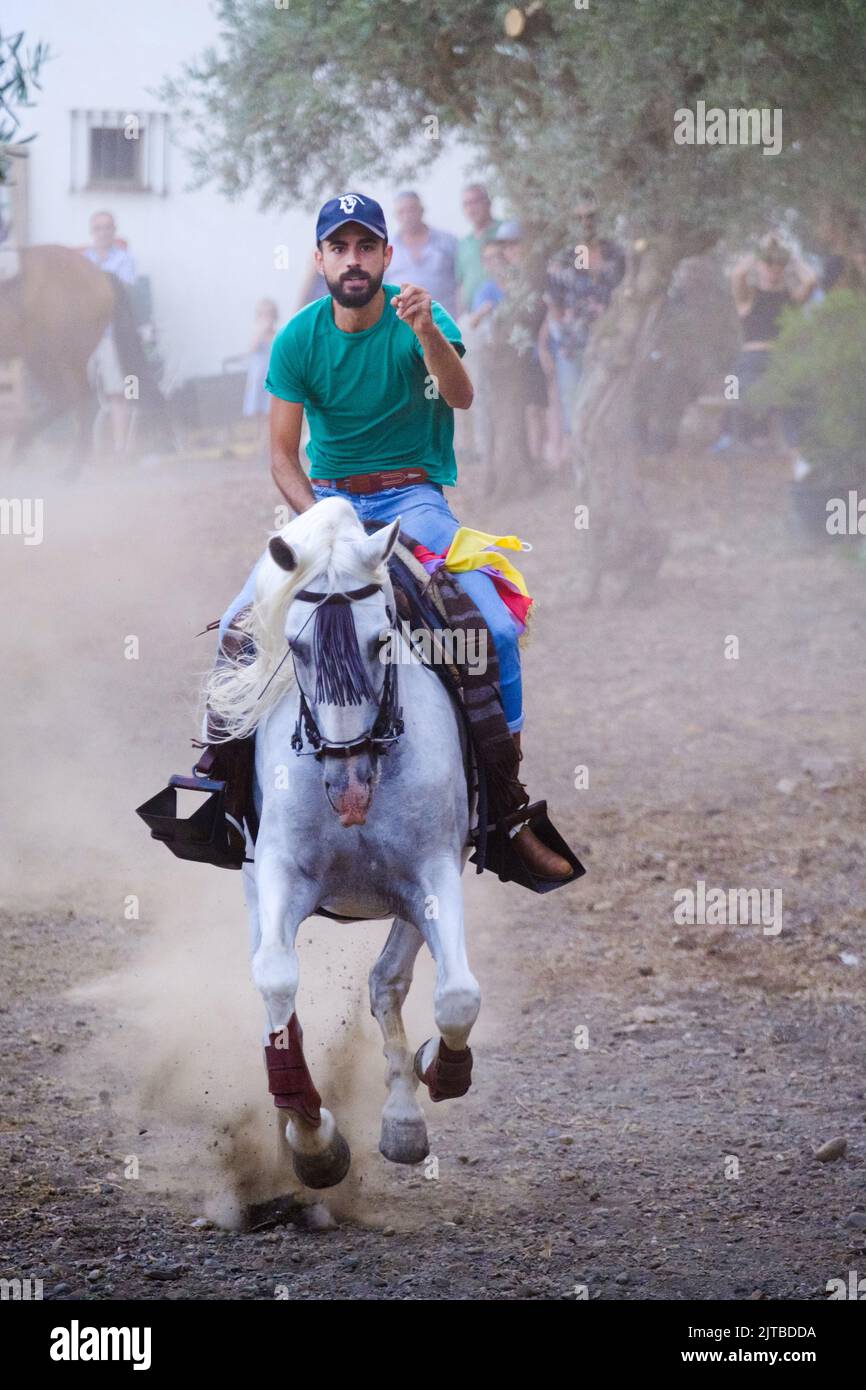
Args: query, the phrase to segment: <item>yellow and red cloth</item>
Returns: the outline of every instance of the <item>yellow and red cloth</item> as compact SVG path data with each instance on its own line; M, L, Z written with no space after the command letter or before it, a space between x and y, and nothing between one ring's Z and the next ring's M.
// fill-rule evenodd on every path
M515 536L497 536L461 526L455 533L447 549L438 554L420 544L415 545L414 555L432 576L441 567L454 574L475 569L488 573L520 632L524 630L529 609L533 602L521 573L499 549L526 550L532 548Z

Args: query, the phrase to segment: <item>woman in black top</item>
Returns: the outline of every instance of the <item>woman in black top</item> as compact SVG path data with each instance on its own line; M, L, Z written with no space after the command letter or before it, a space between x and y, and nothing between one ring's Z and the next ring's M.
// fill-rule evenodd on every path
M804 304L812 294L817 284L817 276L803 261L793 256L776 238L767 238L759 255L745 256L732 272L732 286L736 307L742 323L743 341L735 369L738 381L739 399L733 403L727 414L725 431L714 447L714 452L720 452L736 442L746 442L754 432L758 422L743 400L749 389L767 370L774 341L780 330L780 320L783 309L792 304Z

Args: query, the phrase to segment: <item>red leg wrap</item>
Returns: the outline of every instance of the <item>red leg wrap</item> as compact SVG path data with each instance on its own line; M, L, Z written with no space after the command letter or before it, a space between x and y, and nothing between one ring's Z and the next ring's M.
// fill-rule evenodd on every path
M321 1124L321 1097L315 1088L303 1054L302 1032L297 1015L293 1013L285 1029L269 1034L269 1044L264 1050L270 1092L273 1096L276 1108L295 1110L309 1123L317 1127Z
M472 1055L470 1048L455 1051L448 1047L440 1037L438 1054L431 1063L424 1075L424 1080L428 1087L431 1099L435 1101L459 1097L466 1094L471 1085Z

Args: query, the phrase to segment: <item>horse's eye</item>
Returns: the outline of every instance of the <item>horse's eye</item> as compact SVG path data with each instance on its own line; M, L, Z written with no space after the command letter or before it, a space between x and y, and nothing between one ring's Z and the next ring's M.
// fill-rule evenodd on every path
M294 656L301 661L307 661L309 654L309 648L307 643L297 639L289 638L288 644Z

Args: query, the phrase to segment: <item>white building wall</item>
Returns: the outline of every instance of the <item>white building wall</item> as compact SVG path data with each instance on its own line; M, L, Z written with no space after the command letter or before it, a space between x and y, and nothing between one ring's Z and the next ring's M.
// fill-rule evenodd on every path
M22 112L23 134L36 133L29 147L29 242L83 245L89 241L88 222L92 211L109 208L139 267L151 280L159 342L172 385L188 376L220 371L222 359L247 350L256 300L266 295L277 300L282 322L295 311L298 288L312 251L315 209L259 212L255 192L231 204L212 187L189 191L190 172L178 146L169 151L169 193L165 196L141 192L71 192L70 112L103 108L127 111L164 109L152 92L167 75L177 75L182 63L218 41L218 24L208 0L114 0L3 0L4 32L25 31L27 44L45 41L54 55L45 65L33 108ZM461 235L466 229L459 209L464 157L447 152L418 183L431 222ZM356 182L381 199L388 217L396 188L370 183L360 175ZM289 246L289 270L275 269L275 247Z

